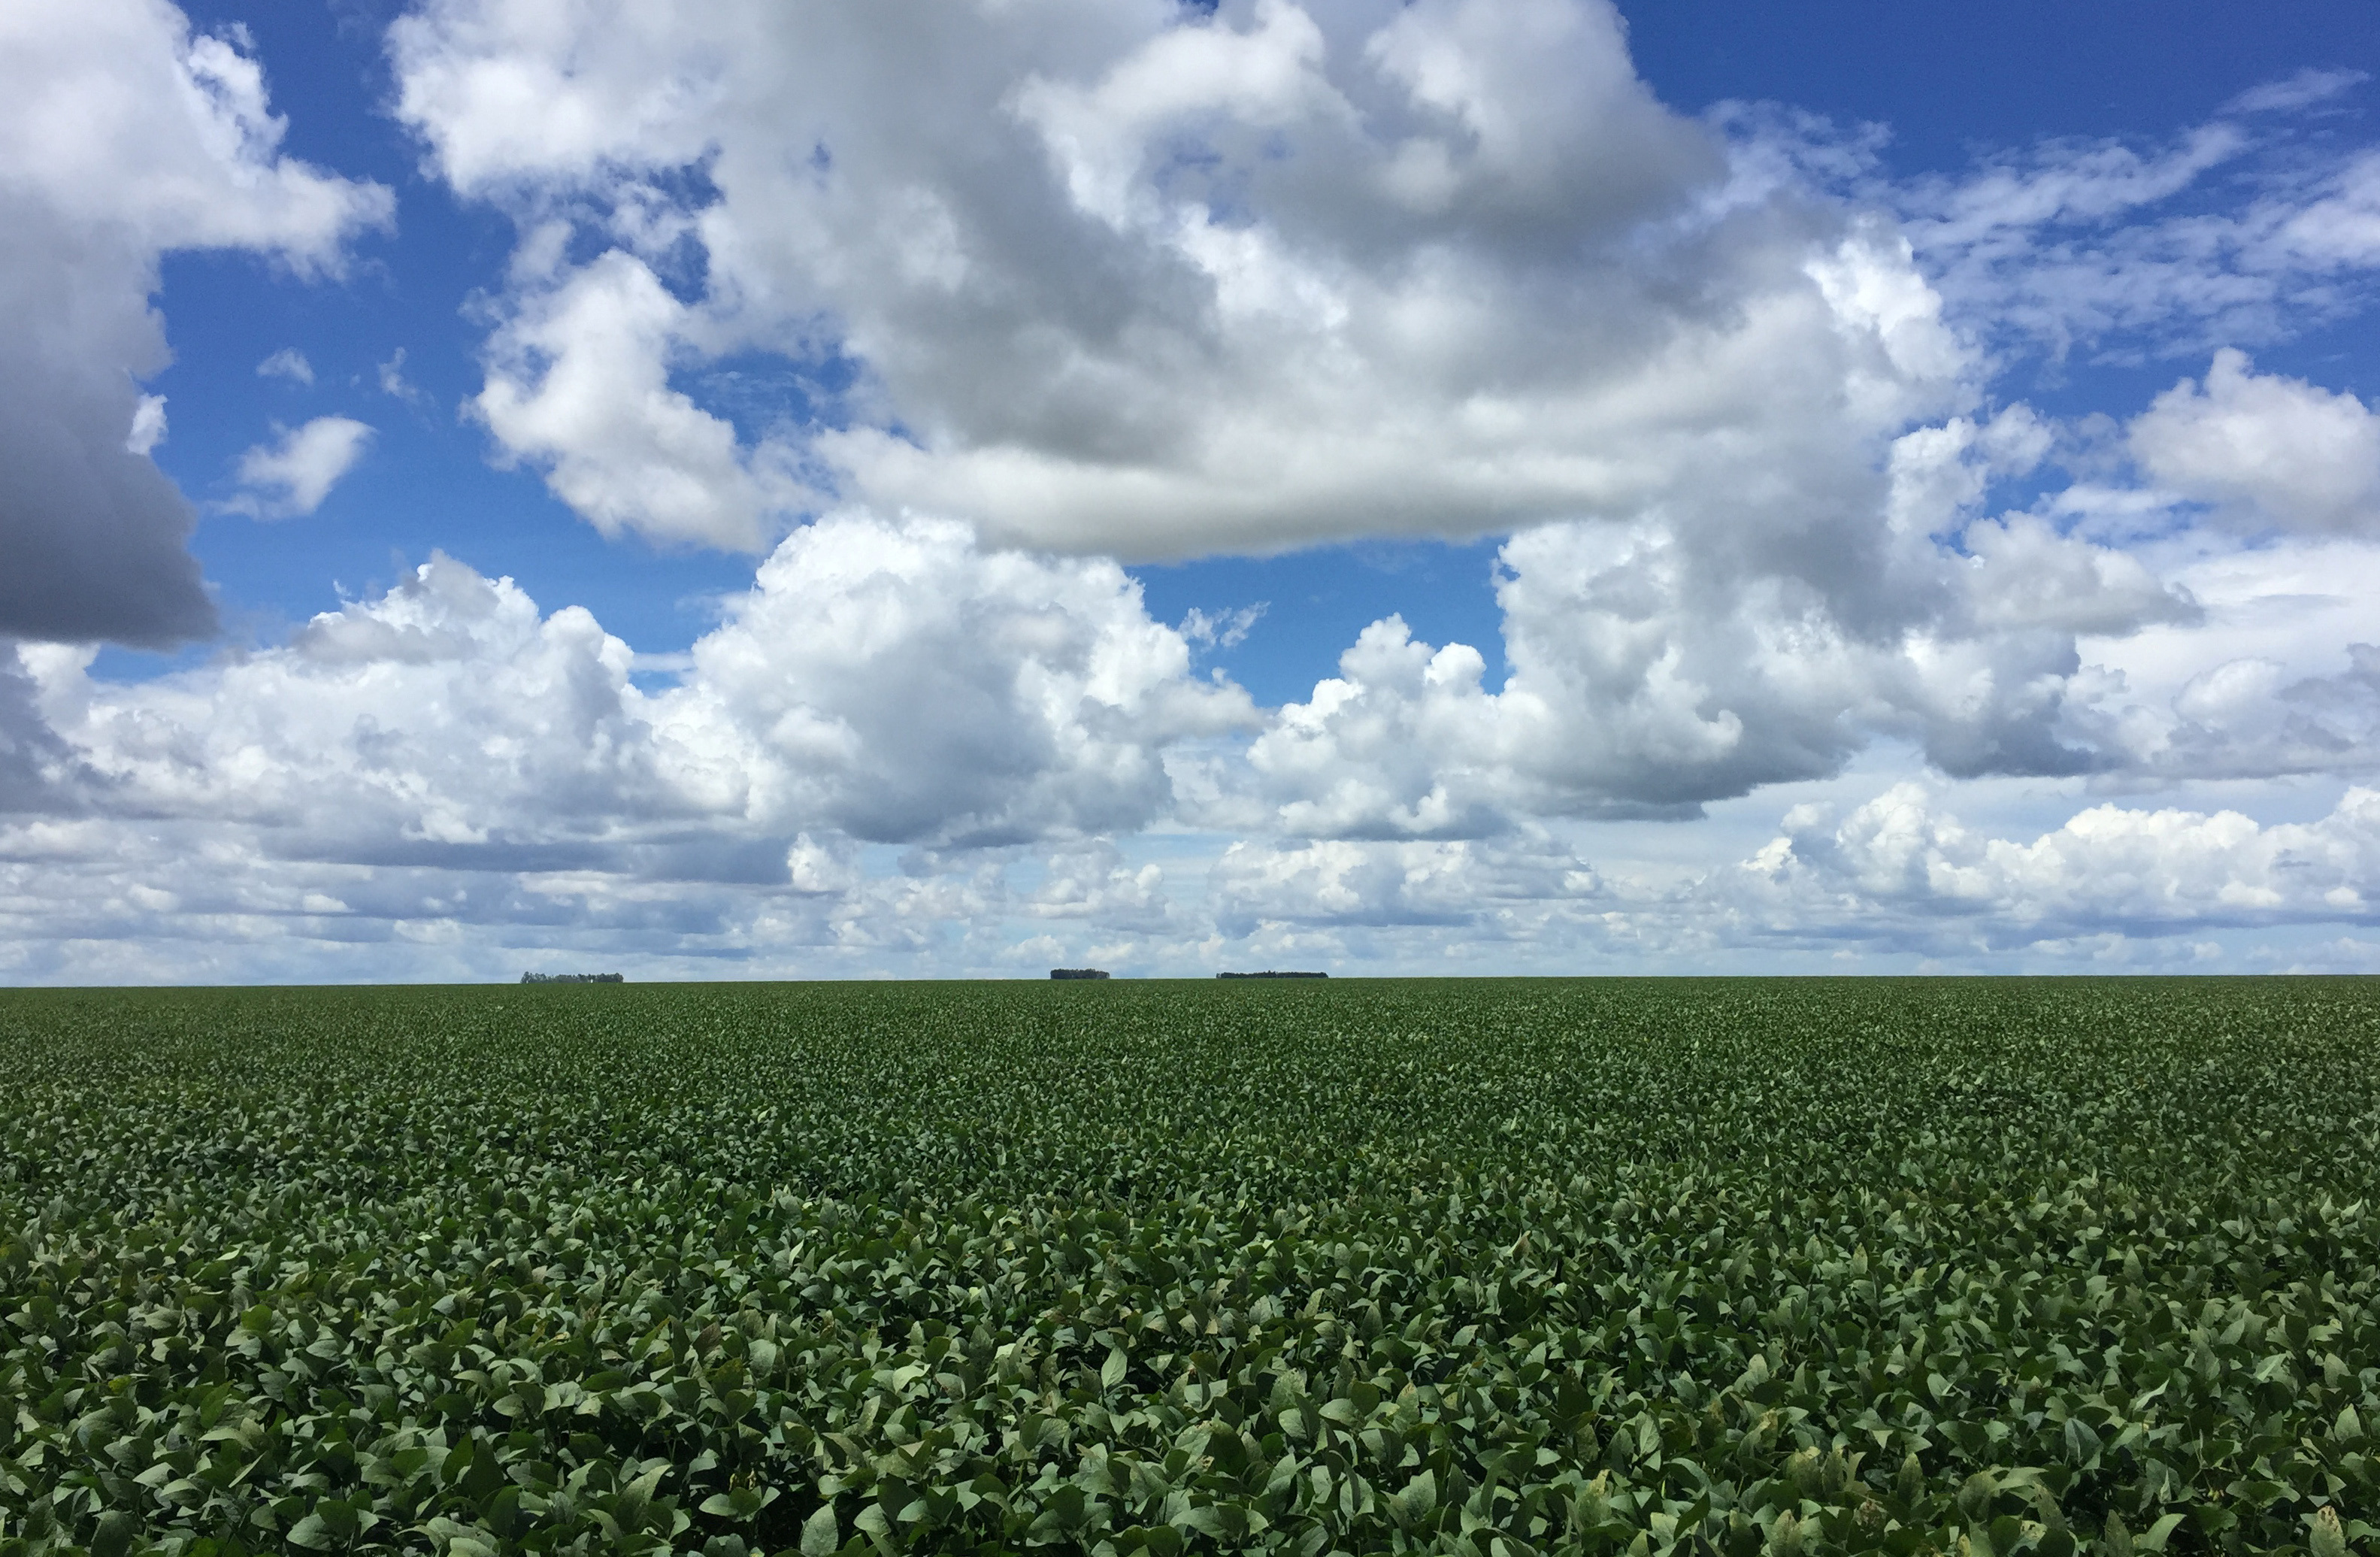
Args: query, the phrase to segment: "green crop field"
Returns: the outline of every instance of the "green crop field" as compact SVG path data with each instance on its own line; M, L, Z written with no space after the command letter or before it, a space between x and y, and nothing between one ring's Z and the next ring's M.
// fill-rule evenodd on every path
M2380 980L1529 981L468 988L0 994L0 1551L783 1551L1779 1552L2380 1551Z

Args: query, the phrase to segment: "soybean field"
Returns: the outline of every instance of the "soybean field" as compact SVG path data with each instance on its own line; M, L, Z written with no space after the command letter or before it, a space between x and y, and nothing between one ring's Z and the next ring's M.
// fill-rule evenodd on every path
M2380 980L1609 980L593 986L0 993L0 1554L322 1552L1279 1553L1886 1553L2380 1552Z

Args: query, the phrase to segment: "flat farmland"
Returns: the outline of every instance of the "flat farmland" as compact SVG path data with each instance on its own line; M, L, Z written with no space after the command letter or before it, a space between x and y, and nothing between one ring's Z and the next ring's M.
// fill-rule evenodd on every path
M1942 1553L2380 1551L2380 980L1574 980L721 985L0 993L0 1552L964 1552Z

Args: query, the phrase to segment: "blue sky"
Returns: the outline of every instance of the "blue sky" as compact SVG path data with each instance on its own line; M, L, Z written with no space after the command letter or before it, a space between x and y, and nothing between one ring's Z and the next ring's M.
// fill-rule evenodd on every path
M2380 668L2364 591L2380 579L2380 422L2367 298L2380 261L2379 31L2362 5L1912 7L1450 0L878 10L465 1L258 6L117 0L21 12L0 114L1 298L44 326L0 351L19 444L0 495L17 590L0 603L0 844L20 981L472 978L598 963L649 977L1012 974L1090 959L1152 974L1304 960L1351 972L2371 967L2380 956Z

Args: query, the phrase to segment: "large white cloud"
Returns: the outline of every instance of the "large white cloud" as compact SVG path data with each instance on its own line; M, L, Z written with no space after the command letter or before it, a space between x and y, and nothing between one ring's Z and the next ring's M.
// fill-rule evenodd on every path
M2203 384L2185 379L2159 396L2128 429L2131 451L2150 479L2191 499L2213 505L2223 518L2251 527L2380 536L2380 417L2352 395L2329 391L2298 379L2255 373L2245 353L2228 347L2216 353Z
M1136 585L1113 563L981 550L965 527L948 521L890 522L847 514L797 530L771 558L726 626L697 643L687 686L667 704L673 725L733 735L738 772L767 777L750 803L757 816L833 828L872 841L985 843L1139 829L1169 813L1172 798L1161 748L1255 723L1255 708L1237 687L1192 679L1189 649L1180 633L1148 617Z
M113 812L261 828L271 855L367 862L443 859L475 848L509 866L589 858L585 845L614 836L632 815L655 827L693 812L662 772L654 735L628 676L631 652L579 608L543 616L516 587L437 556L385 596L316 617L285 647L131 686L90 679L87 651L49 648L19 651L42 686L49 724L82 756L94 775L91 793Z
M164 0L91 0L88 5L10 6L0 12L0 634L158 644L211 631L215 614L184 544L193 519L188 504L146 457L165 429L163 405L140 395L138 382L168 360L160 321L150 306L161 254L180 248L243 248L267 252L302 272L335 269L346 236L391 213L387 189L329 176L278 152L284 123L270 114L260 67L227 38L192 35L184 15Z
M392 30L404 115L458 189L507 202L525 228L513 320L495 338L482 410L504 449L544 466L557 492L600 526L743 545L829 491L966 518L992 540L1136 557L1279 548L1337 535L1500 531L1548 518L1691 509L1699 522L1798 534L1832 508L1868 502L1876 450L1910 417L1959 400L1965 359L1899 237L1782 191L1742 187L1712 131L1665 111L1632 72L1618 16L1601 0L1225 6L1203 19L1167 3L832 8L731 4L698 8L437 0ZM670 369L741 348L855 363L859 378L810 424L737 432L670 384ZM571 213L610 252L573 266L552 224Z

